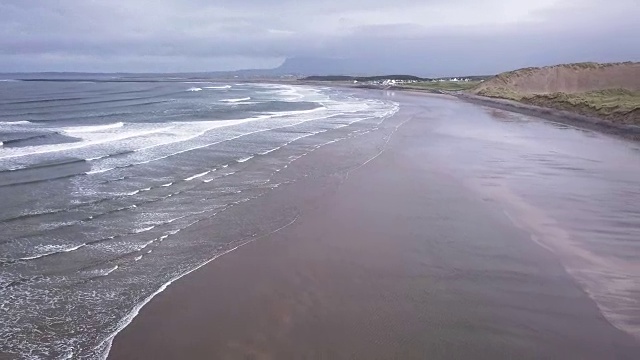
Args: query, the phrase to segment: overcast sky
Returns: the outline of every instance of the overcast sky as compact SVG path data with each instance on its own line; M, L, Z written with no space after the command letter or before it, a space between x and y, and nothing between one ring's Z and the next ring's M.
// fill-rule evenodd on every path
M424 75L440 75L490 73L526 66L582 61L611 61L640 60L640 0L323 0L319 1L281 0L3 0L0 4L0 72L32 71L143 72L184 72L276 67L287 57L353 58L352 63L361 62L364 71L394 71Z

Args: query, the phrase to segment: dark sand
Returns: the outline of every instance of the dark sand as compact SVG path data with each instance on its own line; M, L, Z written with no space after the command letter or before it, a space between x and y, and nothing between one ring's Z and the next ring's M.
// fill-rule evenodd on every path
M323 147L293 163L282 177L298 175L299 181L279 188L261 198L228 213L226 217L267 224L281 214L290 214L264 228L274 230L298 216L291 225L231 252L174 283L142 309L139 315L116 337L109 359L637 359L640 347L634 338L612 327L552 254L535 243L526 232L515 227L496 203L483 200L455 178L422 160L429 147L424 144L432 129L429 112L419 106L420 97L402 96L403 109L378 131ZM215 228L201 236L219 236Z

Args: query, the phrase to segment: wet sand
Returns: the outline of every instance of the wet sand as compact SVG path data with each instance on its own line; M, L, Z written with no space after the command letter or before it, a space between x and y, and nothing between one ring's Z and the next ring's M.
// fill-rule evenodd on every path
M623 138L634 140L640 140L640 126L629 124L617 123L606 119L593 116L589 116L568 111L538 106L507 99L495 98L480 96L467 93L458 93L456 96L469 102L508 111L517 112L522 114L534 116L560 123L566 124L617 136Z
M640 353L638 341L610 324L576 281L567 273L557 257L531 239L531 234L515 226L500 204L475 193L464 181L431 161L434 153L428 140L434 137L435 115L420 105L423 97L403 95L396 98L402 105L400 112L384 123L380 130L321 148L295 162L280 176L298 179L245 206L235 207L207 231L188 236L222 236L224 221L244 221L261 230L261 237L225 255L177 281L146 305L132 323L116 336L109 359L519 359L636 359Z

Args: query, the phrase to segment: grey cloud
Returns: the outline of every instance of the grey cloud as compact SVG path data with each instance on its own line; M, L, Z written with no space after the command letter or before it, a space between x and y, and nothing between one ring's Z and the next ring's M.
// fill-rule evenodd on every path
M130 0L126 2L70 0L48 1L23 0L0 4L0 71L50 70L115 71L199 71L272 66L287 57L299 56L366 59L367 72L386 71L412 72L426 75L497 72L515 67L573 61L615 61L640 59L640 40L633 35L640 33L639 8L635 0L606 1L602 0L540 0L540 7L512 0L434 0L428 1L336 0L308 3L293 0L263 1L256 0L218 1L192 0ZM497 14L482 13L485 8Z

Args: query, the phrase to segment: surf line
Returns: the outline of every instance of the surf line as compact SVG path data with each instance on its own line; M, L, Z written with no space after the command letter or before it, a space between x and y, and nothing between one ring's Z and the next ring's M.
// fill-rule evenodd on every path
M292 221L281 227L259 237L253 236L240 240L240 244L230 249L216 255L207 261L184 273L175 277L163 285L157 290L135 306L131 312L120 321L115 331L111 333L108 337L95 347L94 350L98 350L104 347L104 350L100 356L100 359L106 360L110 351L114 339L116 335L132 322L134 318L138 315L140 310L157 295L165 290L171 284L181 278L201 268L216 259L222 256L238 249L257 240L274 234L294 224L299 219L300 215L298 213Z

